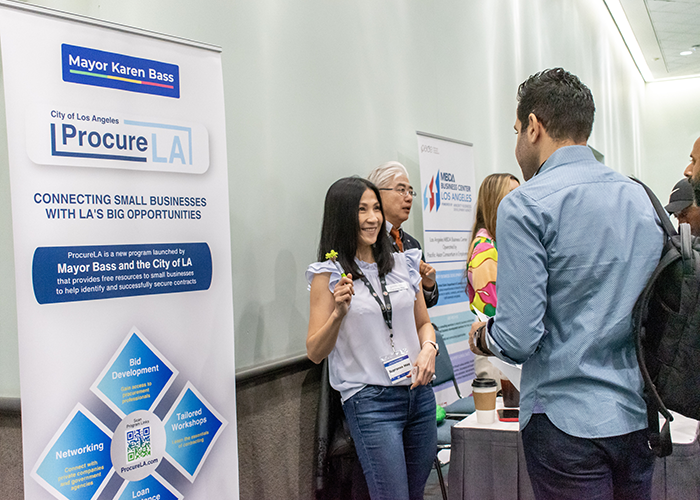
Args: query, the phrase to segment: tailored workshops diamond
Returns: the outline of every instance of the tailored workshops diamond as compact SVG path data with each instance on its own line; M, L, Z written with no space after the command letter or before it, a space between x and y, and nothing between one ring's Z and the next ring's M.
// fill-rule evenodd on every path
M164 420L167 443L166 448L166 455L171 463L184 475L191 481L195 479L214 444L227 424L226 420L206 401L192 385L188 382L171 410Z

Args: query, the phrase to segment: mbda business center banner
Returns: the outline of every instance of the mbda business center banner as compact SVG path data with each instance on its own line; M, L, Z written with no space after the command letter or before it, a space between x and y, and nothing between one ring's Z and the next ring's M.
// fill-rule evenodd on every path
M475 210L477 189L475 183L473 146L467 143L419 132L417 134L421 180L421 196L423 212L424 242L425 259L436 269L439 289L439 300L436 306L429 310L432 322L439 328L449 352L461 392L465 396L471 393L471 380L475 377L474 357L468 347L468 332L475 318L469 307L469 301L465 291L466 286L465 269ZM448 383L443 387L436 387L436 397L439 404L454 402L456 397L452 384Z
M23 440L26 499L95 499L142 500L238 498L233 323L223 85L219 51L117 28L102 22L79 21L36 7L0 5L0 24L12 201L19 337Z

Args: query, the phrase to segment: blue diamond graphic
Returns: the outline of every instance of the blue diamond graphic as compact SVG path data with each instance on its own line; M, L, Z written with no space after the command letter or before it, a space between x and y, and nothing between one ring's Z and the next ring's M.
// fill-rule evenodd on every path
M91 388L101 399L121 417L138 410L153 410L177 374L177 371L137 329L133 328L125 341Z
M157 498L160 500L180 500L184 497L161 477L156 472L139 481L125 482L115 500L131 500L145 498Z
M91 414L79 404L66 421L42 456L38 465L32 473L34 478L55 496L72 500L88 500L96 498L113 473L110 455L111 437L108 430Z
M164 420L166 435L166 454L175 467L193 482L202 466L206 457L225 426L228 422L212 408L196 390L189 381L182 392L178 400Z

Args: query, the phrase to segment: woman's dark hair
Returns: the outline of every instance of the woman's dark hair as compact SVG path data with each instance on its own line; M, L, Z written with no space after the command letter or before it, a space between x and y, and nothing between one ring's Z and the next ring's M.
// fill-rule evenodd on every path
M372 252L380 275L386 275L392 270L393 262L391 244L384 225L385 218L380 194L375 185L365 179L358 177L347 177L337 181L330 186L325 199L324 214L318 253L318 262L326 260L326 253L335 250L338 254L337 260L345 272L352 275L353 281L363 275L355 262L355 257L360 230L359 223L359 207L362 196L367 189L371 189L375 194L379 203L382 216L382 222L379 229L376 243L372 247Z

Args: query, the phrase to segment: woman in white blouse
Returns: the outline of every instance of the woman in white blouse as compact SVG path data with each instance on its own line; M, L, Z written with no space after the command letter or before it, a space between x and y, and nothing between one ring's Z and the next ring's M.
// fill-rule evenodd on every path
M410 500L421 499L436 451L435 398L431 388L437 345L421 288L420 250L410 250L403 253L392 253L391 244L384 226L384 217L379 190L367 180L352 176L335 182L327 191L318 261L309 266L306 275L310 285L310 318L306 344L309 358L318 364L328 356L331 385L340 392L344 410L372 499ZM336 262L327 257L337 252Z

